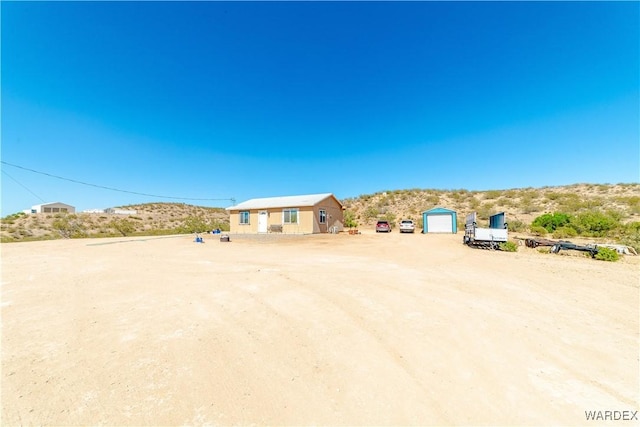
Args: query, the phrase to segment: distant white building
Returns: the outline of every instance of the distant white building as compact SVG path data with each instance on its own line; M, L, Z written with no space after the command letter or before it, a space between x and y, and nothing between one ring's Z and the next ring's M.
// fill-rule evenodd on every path
M31 209L26 210L22 212L29 214L44 213L75 213L75 207L70 205L59 202L51 202L32 206Z
M137 210L131 210L116 208L108 208L104 210L105 213L110 214L129 215L133 215L137 214Z
M92 209L84 210L83 213L106 214L129 215L133 215L137 214L137 210L131 210L116 208L107 208L105 209Z

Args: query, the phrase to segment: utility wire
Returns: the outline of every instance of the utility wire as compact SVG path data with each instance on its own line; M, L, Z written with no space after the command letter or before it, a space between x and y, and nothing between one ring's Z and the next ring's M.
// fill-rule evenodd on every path
M150 194L119 189L85 182L55 175L45 172L39 171L4 161L0 161L0 163L31 172L78 184L119 192L158 198L179 200L206 201L215 201L228 200L235 204L235 199L231 198L196 198L176 197Z
M41 197L36 194L31 190L17 180L6 172L5 170L2 170L3 175L4 174L14 181L19 185L25 189L37 198L44 203L47 203Z

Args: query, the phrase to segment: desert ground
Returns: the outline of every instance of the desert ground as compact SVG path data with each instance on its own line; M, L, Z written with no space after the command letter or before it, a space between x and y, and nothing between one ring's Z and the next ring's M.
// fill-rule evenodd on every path
M164 425L638 425L633 421L588 421L585 411L637 411L640 405L639 378L639 307L640 257L628 257L614 264L578 256L545 254L523 247L516 253L472 249L462 245L462 235L378 234L367 230L360 235L266 236L231 236L231 242L221 242L217 236L206 235L204 244L194 243L194 235L45 241L1 245L2 271L1 425Z

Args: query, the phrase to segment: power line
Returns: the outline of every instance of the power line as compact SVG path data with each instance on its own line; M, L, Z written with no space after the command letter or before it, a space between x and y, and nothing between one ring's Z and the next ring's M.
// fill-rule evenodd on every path
M178 197L159 195L137 192L99 185L63 177L45 172L39 171L4 161L0 161L0 163L34 173L47 176L66 181L102 189L119 192L157 198L179 200L204 201L216 201L227 200L235 203L235 198L196 198Z
M37 198L44 203L46 203L43 199L31 190L17 180L9 174L4 170L2 170L3 175L4 174L14 181L19 185L25 189Z

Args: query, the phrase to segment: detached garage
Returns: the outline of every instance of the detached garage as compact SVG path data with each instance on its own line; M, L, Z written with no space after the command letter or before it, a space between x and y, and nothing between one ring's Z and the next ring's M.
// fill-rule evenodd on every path
M423 233L457 233L457 215L455 211L438 207L427 211L423 212Z

